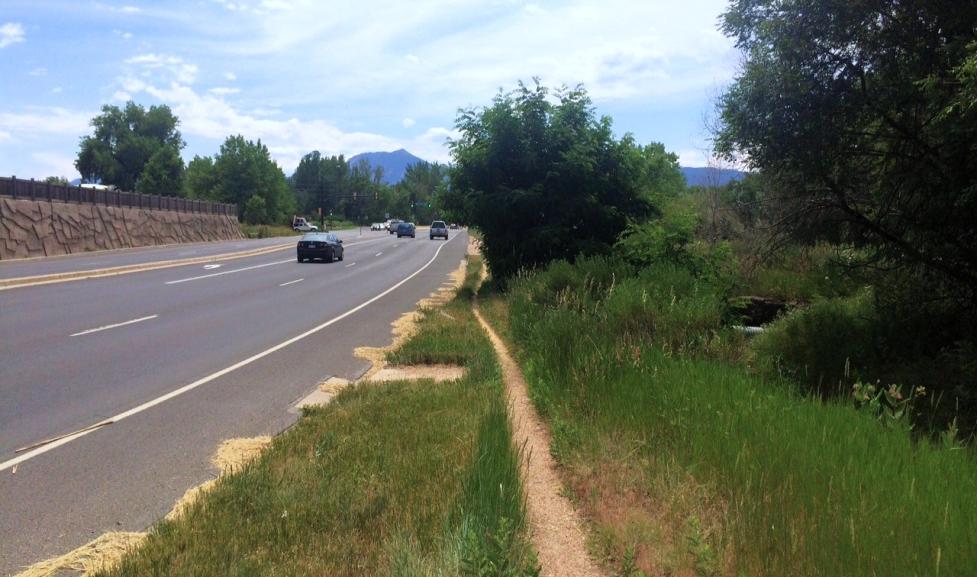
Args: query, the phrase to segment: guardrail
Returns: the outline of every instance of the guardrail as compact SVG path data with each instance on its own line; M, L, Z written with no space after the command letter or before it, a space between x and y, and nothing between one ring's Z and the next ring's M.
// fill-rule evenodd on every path
M83 204L95 204L109 206L194 213L232 215L237 217L237 209L235 204L220 203L202 200L187 199L179 197L145 194L58 184L40 181L20 179L13 177L0 177L0 196L23 199L65 202Z

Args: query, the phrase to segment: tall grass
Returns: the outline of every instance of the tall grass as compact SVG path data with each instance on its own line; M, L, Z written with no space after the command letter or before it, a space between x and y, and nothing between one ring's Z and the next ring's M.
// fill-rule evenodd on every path
M707 571L736 575L972 575L977 569L977 463L969 450L914 440L906 427L883 428L874 417L846 405L798 396L786 382L766 381L744 369L696 354L722 321L721 307L708 286L675 269L657 269L622 279L613 274L614 262L593 261L574 275L563 263L511 286L511 332L520 348L534 400L551 423L558 456L565 462L593 459L606 439L632 443L625 465L644 470L648 480L663 468L679 465L689 477L712 491L721 503L723 532L713 540L726 560ZM619 551L635 544L618 543Z

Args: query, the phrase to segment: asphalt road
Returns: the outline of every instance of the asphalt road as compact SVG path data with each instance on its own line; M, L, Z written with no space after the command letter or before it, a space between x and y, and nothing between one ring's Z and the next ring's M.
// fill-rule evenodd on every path
M143 530L166 513L185 490L216 475L208 460L221 441L229 438L278 433L297 419L294 405L330 375L354 380L368 368L368 363L352 355L355 346L382 346L390 341L390 323L447 280L464 256L467 234L459 230L448 242L428 240L420 230L417 239L398 239L383 232L342 233L346 259L332 263L296 263L294 249L222 262L218 269L199 264L130 274L0 291L0 575L12 574L29 563L59 555L110 530ZM15 450L108 420L114 421L86 434L17 454ZM100 257L132 258L124 252L103 253ZM231 242L222 252L243 250Z

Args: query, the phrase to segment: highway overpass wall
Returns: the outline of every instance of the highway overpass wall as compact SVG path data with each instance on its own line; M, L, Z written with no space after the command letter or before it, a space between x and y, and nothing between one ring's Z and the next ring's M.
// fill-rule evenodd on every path
M240 239L242 235L236 216L132 208L98 205L16 199L0 197L0 260L69 254L89 251L193 242Z

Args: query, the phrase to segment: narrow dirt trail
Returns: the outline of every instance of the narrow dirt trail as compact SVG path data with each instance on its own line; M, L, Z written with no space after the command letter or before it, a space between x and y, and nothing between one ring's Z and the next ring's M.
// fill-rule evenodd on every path
M598 577L603 574L587 553L585 534L581 520L569 500L562 496L562 486L555 463L550 452L550 435L529 399L527 386L520 369L510 354L507 347L481 315L476 300L473 304L474 314L492 342L504 375L516 446L523 447L522 471L525 487L532 542L539 556L542 577Z

